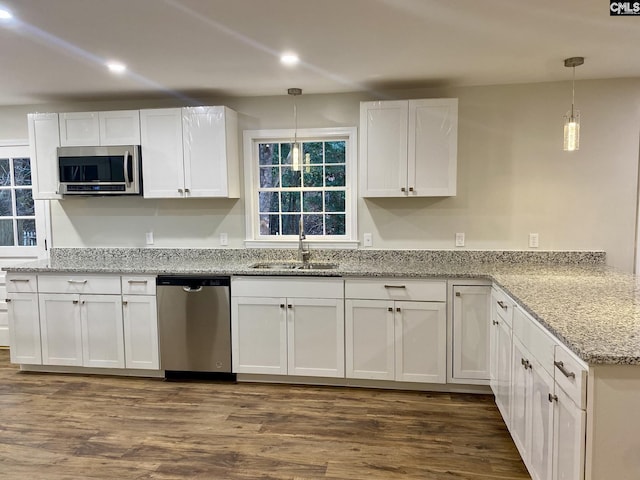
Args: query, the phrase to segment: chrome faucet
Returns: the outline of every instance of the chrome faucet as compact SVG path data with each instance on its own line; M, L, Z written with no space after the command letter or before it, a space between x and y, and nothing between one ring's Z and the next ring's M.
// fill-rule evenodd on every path
M304 232L302 215L299 222L299 245L298 258L303 264L307 264L309 261L311 253L307 245L306 249L303 242L306 238Z

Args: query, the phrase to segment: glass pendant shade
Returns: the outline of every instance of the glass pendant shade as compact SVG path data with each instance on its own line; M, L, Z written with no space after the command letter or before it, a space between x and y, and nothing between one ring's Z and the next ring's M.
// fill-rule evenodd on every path
M579 150L580 124L580 112L576 110L571 110L564 115L564 134L563 151L574 151Z
M291 151L291 156L292 170L295 171L300 171L300 153L299 142L298 144L297 142L292 144Z

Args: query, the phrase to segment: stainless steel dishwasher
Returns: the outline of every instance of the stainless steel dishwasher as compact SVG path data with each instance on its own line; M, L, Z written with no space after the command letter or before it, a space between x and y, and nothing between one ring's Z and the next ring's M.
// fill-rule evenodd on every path
M172 276L157 276L157 295L159 322L161 367L165 372L166 378L195 377L213 377L223 379L234 380L236 376L231 374L231 334L230 311L230 278L215 276Z

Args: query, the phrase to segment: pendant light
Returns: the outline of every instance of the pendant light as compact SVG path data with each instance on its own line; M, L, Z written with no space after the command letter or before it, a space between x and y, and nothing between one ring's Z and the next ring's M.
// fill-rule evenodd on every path
M563 151L574 151L579 149L580 123L580 112L576 110L574 105L575 101L575 67L584 64L584 57L572 57L564 60L564 65L573 69L572 86L572 99L571 110L564 115L564 134Z
M294 137L290 152L292 169L294 171L300 171L300 150L299 145L297 141L297 113L296 96L301 95L303 91L299 88L288 88L287 93L293 97L294 128Z

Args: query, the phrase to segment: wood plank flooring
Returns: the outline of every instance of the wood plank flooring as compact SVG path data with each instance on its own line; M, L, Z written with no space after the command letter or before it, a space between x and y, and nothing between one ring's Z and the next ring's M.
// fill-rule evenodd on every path
M9 363L7 350L0 351L0 479L58 480L85 479L345 479L388 480L392 479L479 480L530 478L504 425L491 396L393 391L336 387L319 387L199 382L167 382L163 380L25 373Z

